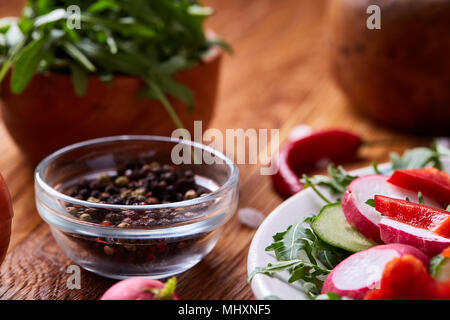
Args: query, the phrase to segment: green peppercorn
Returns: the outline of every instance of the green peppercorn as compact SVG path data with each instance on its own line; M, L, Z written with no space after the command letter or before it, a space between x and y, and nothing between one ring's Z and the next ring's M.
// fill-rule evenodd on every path
M101 201L97 198L93 197L90 197L86 200L89 202L95 203L99 203Z
M90 214L84 213L85 214L81 214L79 218L80 220L90 222L88 221L92 221L92 218Z
M126 186L129 182L129 178L125 176L120 176L115 179L115 185L121 187L122 187Z
M123 246L126 250L134 252L137 249L135 245L129 244L123 244Z
M113 247L107 246L105 246L104 249L105 254L110 255L110 256L114 254L115 251Z
M157 171L161 170L161 166L160 163L155 161L156 162L152 162L150 165L152 171Z
M125 222L123 222L118 225L117 226L117 227L122 228L126 228L130 227L130 224Z
M78 209L74 207L67 207L66 209L68 213L74 215L78 213Z
M139 189L134 190L131 195L135 197L144 196L146 195L146 189L142 188L137 188Z
M99 183L104 185L109 184L111 180L109 175L105 173L99 175L98 180Z
M132 196L132 191L130 190L126 190L120 194L120 197L124 199L128 198L128 197Z
M187 200L193 199L198 197L198 195L196 191L191 189L191 190L186 191L186 193L184 195L184 199Z

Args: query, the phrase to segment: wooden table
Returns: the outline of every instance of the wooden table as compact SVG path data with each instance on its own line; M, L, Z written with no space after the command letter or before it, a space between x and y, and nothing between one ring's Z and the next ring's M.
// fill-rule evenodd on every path
M229 128L279 128L282 141L286 138L293 127L299 124L307 124L316 129L332 127L348 128L368 139L401 137L402 142L394 145L384 145L362 150L360 161L351 166L365 165L375 160L381 162L387 160L389 151L400 151L423 142L424 138L402 135L382 128L353 112L330 79L323 57L322 29L327 0L252 0L210 0L205 2L216 8L216 13L208 24L232 44L235 54L226 58L223 68L221 87L217 111L212 127L222 130ZM11 243L8 255L0 270L0 299L96 299L115 282L83 271L80 290L67 290L66 283L68 276L65 269L72 263L61 251L35 209L33 185L33 169L27 165L20 151L10 138L4 127L0 123L0 171L4 176L10 188L14 203L15 214ZM255 230L244 227L235 216L227 225L219 242L213 252L194 268L180 275L178 293L185 299L252 299L253 295L247 282L246 261L249 246ZM269 177L259 175L259 166L241 166L240 197L240 206L257 208L267 215L282 201L272 190ZM1 0L0 5L0 15L10 14L14 11L10 0Z

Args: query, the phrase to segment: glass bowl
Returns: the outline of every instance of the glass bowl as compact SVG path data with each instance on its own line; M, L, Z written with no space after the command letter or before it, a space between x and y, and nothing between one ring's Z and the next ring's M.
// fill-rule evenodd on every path
M50 155L39 164L35 172L35 185L36 203L39 214L50 226L53 235L58 244L68 257L85 269L103 276L116 279L122 279L135 276L142 276L154 278L165 278L185 271L199 262L213 249L219 238L224 225L236 211L238 200L238 187L239 173L235 164L220 152L199 143L156 136L118 136L90 140L66 147ZM166 164L173 164L172 155L175 146L182 147L190 153L194 161L185 161L181 164L174 164L179 168L192 171L197 184L209 190L206 194L194 199L155 205L117 205L84 201L67 195L62 192L81 179L92 179L105 172L113 173L121 166L132 161L147 163L155 161ZM152 217L155 222L152 226L122 228L83 221L69 213L71 207L86 212L131 212ZM210 160L215 159L212 164L201 163L202 156Z

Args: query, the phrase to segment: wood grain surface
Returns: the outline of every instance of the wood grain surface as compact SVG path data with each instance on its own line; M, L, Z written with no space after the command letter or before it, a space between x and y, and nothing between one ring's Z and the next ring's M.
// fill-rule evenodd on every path
M362 135L366 140L396 138L397 143L362 149L360 160L347 168L366 165L375 160L381 162L387 160L389 151L398 151L427 142L426 138L401 134L378 126L353 111L347 104L330 78L323 56L324 47L322 27L326 20L326 0L209 0L204 2L216 8L216 13L207 24L232 44L235 53L227 57L223 66L220 95L212 127L222 130L229 128L280 128L280 138L284 141L292 128L300 124L307 124L316 129L332 127L347 128ZM97 299L114 282L83 271L80 291L66 289L67 274L65 269L72 263L60 250L51 235L48 227L40 218L34 206L33 168L29 167L17 147L0 123L0 171L9 185L14 203L15 215L10 249L6 259L0 269L0 299ZM254 298L247 281L246 262L249 246L255 230L243 227L235 216L227 225L215 249L198 265L179 276L178 292L183 299L250 299ZM240 166L241 175L240 188L240 206L257 208L267 215L283 201L272 191L269 177L259 175L259 166ZM0 15L10 15L17 11L20 1L0 0Z

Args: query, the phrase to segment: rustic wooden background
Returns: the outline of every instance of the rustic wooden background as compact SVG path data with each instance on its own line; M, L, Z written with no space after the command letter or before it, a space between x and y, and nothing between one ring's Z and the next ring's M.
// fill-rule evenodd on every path
M330 79L323 56L322 26L326 21L327 0L209 0L204 2L215 7L216 12L208 24L232 44L235 53L227 57L223 66L220 95L212 127L220 129L233 128L279 128L281 139L285 139L294 126L305 123L316 129L332 127L348 128L363 135L366 140L396 137L402 141L391 145L382 145L362 150L360 162L352 164L353 167L368 164L375 160L381 162L387 160L389 151L401 151L409 147L428 142L425 138L397 133L378 126L352 111ZM46 224L42 222L35 208L33 185L33 169L26 164L23 157L8 135L4 127L0 123L0 171L4 176L10 188L14 203L15 214L12 237L8 255L0 270L0 299L97 299L114 282L86 272L82 272L82 290L68 290L66 286L66 267L72 263L60 250L53 239ZM252 299L253 295L247 282L246 262L249 245L256 230L243 227L235 216L227 225L217 246L211 254L195 267L179 276L178 293L185 299ZM282 201L272 190L269 177L259 175L258 166L241 166L240 207L255 207L267 215ZM0 17L16 13L22 1L0 0Z

